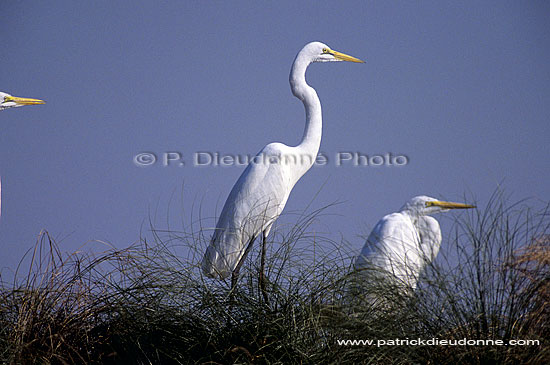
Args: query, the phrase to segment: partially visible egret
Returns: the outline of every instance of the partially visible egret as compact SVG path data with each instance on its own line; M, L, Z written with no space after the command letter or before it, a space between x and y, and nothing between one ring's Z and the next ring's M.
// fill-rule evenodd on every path
M25 98L19 97L15 97L11 95L4 92L0 92L0 110L28 105L45 104L45 101L38 99ZM0 216L1 214L1 179L0 181Z
M292 93L304 103L306 114L306 123L303 137L299 145L293 147L278 143L271 143L264 147L247 167L232 189L222 210L213 236L202 261L203 272L209 277L223 279L232 274L232 289L236 284L240 268L256 237L262 233L262 251L259 283L266 300L265 285L263 274L263 268L265 261L265 242L273 223L281 213L295 184L312 166L317 156L320 146L322 131L322 121L321 104L315 90L307 84L305 76L307 67L315 62L346 61L364 63L359 59L333 50L325 44L318 42L313 42L306 45L297 55L293 63L289 79Z
M29 105L45 104L45 101L38 99L25 98L21 97L16 97L11 95L4 92L0 92L0 110L2 110L15 107L19 107Z
M355 269L357 273L371 273L393 281L398 286L404 288L408 291L415 289L421 272L425 266L434 260L440 249L442 238L441 230L438 221L428 215L453 209L464 209L475 208L475 206L466 204L442 201L426 196L418 196L413 198L408 202L397 212L384 216L376 225L370 234L360 254L355 261ZM363 283L355 283L360 287ZM361 275L356 279L361 281Z

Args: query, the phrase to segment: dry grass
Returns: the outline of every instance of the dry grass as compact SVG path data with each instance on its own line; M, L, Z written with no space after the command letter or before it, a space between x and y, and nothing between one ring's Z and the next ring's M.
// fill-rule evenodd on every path
M323 210L297 217L294 227L281 227L272 235L266 270L269 304L265 302L258 286L258 250L251 252L236 291L230 294L229 283L204 278L197 267L208 238L201 230L191 233L153 231L153 244L146 241L123 250L109 249L99 254L74 253L65 257L46 232L42 233L31 258L32 263L25 275L13 284L3 283L0 294L0 360L7 364L60 364L93 363L101 364L274 363L316 364L321 363L382 363L399 364L422 363L444 364L449 363L550 363L548 347L549 299L549 218L547 209L534 212L522 202L510 205L501 196L495 195L484 209L460 216L443 246L447 248L423 275L418 289L411 298L382 283L373 286L371 296L385 296L387 305L379 307L350 300L349 273L352 250L341 242L332 242L313 233L312 222L325 219ZM397 339L529 339L542 341L540 346L384 346L339 346L337 339ZM181 251L189 252L187 257L180 256Z

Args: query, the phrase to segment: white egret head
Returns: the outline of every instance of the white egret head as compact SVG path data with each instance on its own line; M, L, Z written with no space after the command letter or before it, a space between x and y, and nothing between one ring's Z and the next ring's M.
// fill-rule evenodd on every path
M445 211L452 209L464 209L475 208L475 206L466 204L460 203L441 201L431 197L425 196L416 196L410 200L401 208L400 212L406 212L411 213L418 216L429 215Z
M19 107L27 105L45 104L45 101L38 99L25 98L12 96L12 95L2 92L0 92L0 110L15 107Z
M304 47L296 57L303 57L307 59L311 62L325 62L342 61L346 61L360 63L364 63L364 61L337 51L332 50L330 47L323 43L319 42L311 42Z

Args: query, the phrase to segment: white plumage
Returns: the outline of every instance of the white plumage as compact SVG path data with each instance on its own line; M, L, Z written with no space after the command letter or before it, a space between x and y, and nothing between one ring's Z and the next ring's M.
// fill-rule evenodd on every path
M451 209L461 209L474 208L474 206L465 204L440 201L426 196L418 196L413 198L408 202L397 212L384 216L376 225L370 234L360 254L355 261L355 269L360 275L358 280L367 279L367 273L391 280L397 285L407 289L415 289L421 272L427 264L433 261L439 252L442 240L441 230L437 220L427 215ZM360 282L356 284L361 286Z
M293 94L303 102L306 112L306 125L301 143L297 146L293 147L278 143L271 143L264 147L247 167L234 186L222 210L213 236L202 261L202 269L207 276L224 280L232 273L237 274L251 244L258 235L262 234L264 243L273 223L282 212L292 189L296 183L310 168L316 159L320 146L322 131L322 120L321 105L315 90L306 83L305 75L307 67L314 62L344 61L364 62L353 57L331 50L325 43L313 42L306 45L295 58L291 71L289 80Z

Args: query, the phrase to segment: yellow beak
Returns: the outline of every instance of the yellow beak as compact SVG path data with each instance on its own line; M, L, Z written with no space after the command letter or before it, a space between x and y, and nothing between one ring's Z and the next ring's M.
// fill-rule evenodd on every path
M441 201L430 201L426 203L426 206L437 206L446 209L465 209L476 208L476 206L467 204L451 202Z
M365 63L365 62L359 59L349 55L339 52L333 50L329 50L328 53L334 56L334 57L343 61L355 62L358 63Z
M38 99L26 98L10 96L6 96L8 97L5 97L4 102L6 102L11 101L21 105L32 105L45 104L45 101Z

